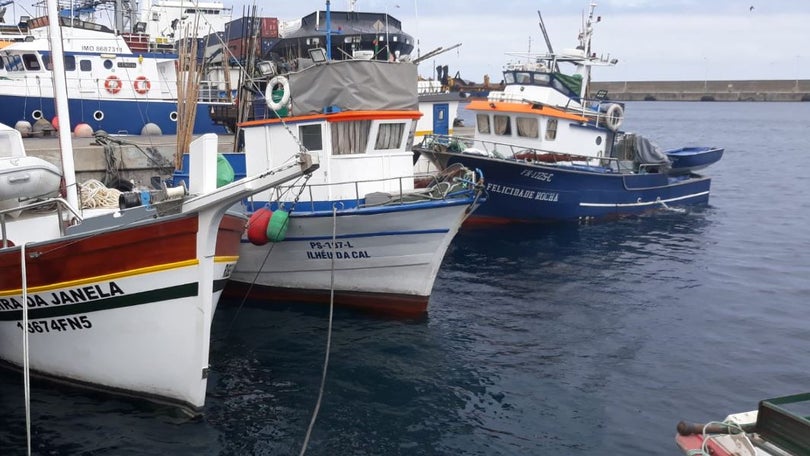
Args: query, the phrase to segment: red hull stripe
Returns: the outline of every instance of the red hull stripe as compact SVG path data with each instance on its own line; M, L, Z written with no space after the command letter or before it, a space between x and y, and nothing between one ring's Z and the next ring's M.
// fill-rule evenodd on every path
M421 315L427 311L429 297L399 294L366 293L335 290L334 295L335 305L383 314L396 315ZM224 296L241 299L249 292L248 300L287 301L329 304L331 294L329 290L309 290L253 285L230 281L224 291Z

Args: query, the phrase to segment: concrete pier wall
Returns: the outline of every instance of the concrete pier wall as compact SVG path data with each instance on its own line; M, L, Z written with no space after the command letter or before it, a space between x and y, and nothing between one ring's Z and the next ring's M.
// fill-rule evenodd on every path
M90 179L103 181L108 165L108 154L112 155L120 179L131 181L135 187L150 187L151 177L158 176L162 179L169 178L173 171L176 136L126 136L117 138L133 144L111 144L106 147L110 150L105 153L105 146L96 143L94 138L73 138L74 163L76 172L76 180L80 183ZM48 137L44 138L24 138L24 144L27 155L41 158L61 168L61 156L57 137ZM219 135L218 152L231 152L233 144L232 136Z
M810 80L718 80L696 81L627 81L591 82L591 91L594 95L599 90L608 90L608 99L618 101L804 101L810 101Z

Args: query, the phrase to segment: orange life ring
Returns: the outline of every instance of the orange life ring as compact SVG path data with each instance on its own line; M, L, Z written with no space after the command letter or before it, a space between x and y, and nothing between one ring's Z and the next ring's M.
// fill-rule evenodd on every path
M115 75L109 75L105 81L104 86L107 91L112 94L117 94L122 89L122 85L120 79Z
M136 93L140 94L144 94L148 93L151 88L151 83L146 76L141 75L136 78L133 82L133 86Z

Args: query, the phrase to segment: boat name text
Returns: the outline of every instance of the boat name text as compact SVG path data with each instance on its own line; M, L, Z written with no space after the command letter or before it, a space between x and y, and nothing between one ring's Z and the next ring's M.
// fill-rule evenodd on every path
M309 243L310 249L306 254L308 259L332 259L334 254L335 259L354 259L371 258L366 250L359 250L349 241L341 241L313 241ZM351 250L344 250L346 249L353 249Z
M555 192L539 192L531 190L526 190L513 187L504 186L496 184L488 183L486 189L489 192L497 193L510 196L541 201L558 202L559 194Z
M28 321L27 327L29 333L42 333L59 332L73 330L79 330L92 328L92 323L87 316L77 316L38 320L34 321ZM21 331L23 327L22 322L18 321L16 325Z
M552 182L553 173L549 173L545 172L526 169L521 171L520 175L526 177L541 181L548 182Z
M53 306L67 304L74 304L102 299L126 294L115 282L110 282L105 285L93 285L41 295L40 294L27 295L27 304L29 308ZM0 310L17 310L22 309L22 297L12 297L8 298L0 298Z

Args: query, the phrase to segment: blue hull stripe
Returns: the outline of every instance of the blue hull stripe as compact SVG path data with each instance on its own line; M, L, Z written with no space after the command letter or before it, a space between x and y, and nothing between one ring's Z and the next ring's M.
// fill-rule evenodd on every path
M339 235L335 236L335 239L352 239L377 237L400 236L420 235L431 234L444 234L450 231L447 229L435 229L431 230L406 231L377 232ZM330 240L334 237L330 235L325 235L321 236L293 237L286 237L283 241L309 241ZM241 243L248 243L248 240L243 239Z

